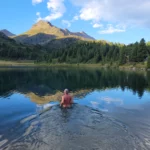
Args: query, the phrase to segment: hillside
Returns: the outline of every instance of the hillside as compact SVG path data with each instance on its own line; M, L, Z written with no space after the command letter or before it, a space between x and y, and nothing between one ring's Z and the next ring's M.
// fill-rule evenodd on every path
M7 36L2 32L0 30L0 45L5 44L9 45L10 44L14 44L15 45L16 44L15 40L12 39Z
M4 33L0 32L0 59L5 60L5 59L8 60L6 59L13 60L33 60L37 59L40 55L44 53L44 52L41 47L37 45L38 46L29 45L25 45L17 42L13 39L5 35Z
M131 64L136 65L134 64L141 63L144 65L147 60L150 60L150 48L143 38L141 41L127 45L120 44L116 43L112 43L105 41L89 41L81 40L78 38L69 37L53 39L49 41L43 45L36 45L24 44L17 42L14 40L6 36L4 33L0 32L0 59L5 60L34 60L34 62L39 63L46 63L51 64L51 63L55 64L62 63L72 64L87 63L98 63L110 65L110 66L114 64L116 66L123 65L127 64L127 65ZM146 67L150 68L150 64Z
M70 38L74 38L82 40L95 40L95 39L88 35L84 32L70 32L69 30L65 29L57 28L57 27L52 25L51 23L43 21L39 21L38 23L34 24L30 30L20 35L12 37L17 41L18 41L22 43L31 44L40 44L42 45L47 43L54 39Z
M14 34L9 31L5 29L1 30L0 31L1 32L5 34L5 35L9 37L14 36L16 35Z
M76 44L76 43L82 41L80 39L71 37L68 37L64 38L54 39L50 41L44 45L43 46L49 51L62 49L63 47L63 49L67 48L71 45Z

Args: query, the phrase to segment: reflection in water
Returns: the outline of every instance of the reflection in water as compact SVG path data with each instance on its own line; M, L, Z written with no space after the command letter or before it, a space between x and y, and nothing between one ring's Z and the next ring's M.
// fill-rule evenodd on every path
M23 70L12 70L0 71L0 95L3 96L8 96L14 91L20 92L25 94L35 101L35 102L40 103L44 101L48 102L48 97L50 97L50 100L58 100L61 94L63 94L59 91L63 91L67 86L73 93L77 91L76 95L84 95L84 92L78 93L79 91L84 90L82 91L87 90L86 93L88 93L88 90L97 89L102 90L110 88L115 88L119 87L123 90L127 89L131 89L134 93L138 93L139 97L143 97L142 96L145 90L150 90L150 73L147 73L147 76L146 76L142 74L137 74L133 72L127 72L116 70L106 70L104 69L100 70L72 69L36 69L30 70L25 69Z
M108 104L111 103L119 103L121 106L123 104L123 100L121 99L116 99L109 97L101 97L100 100L102 100L108 103Z
M132 72L126 72L117 70L93 69L58 69L27 69L5 70L0 70L0 149L5 150L22 150L59 149L88 150L94 149L99 150L106 150L110 149L115 150L125 149L132 150L146 150L150 149L150 124L149 120L150 116L150 104L148 103L150 100L150 72L144 74ZM65 88L69 88L77 104L71 109L64 110L59 108L58 103L62 96L62 92Z

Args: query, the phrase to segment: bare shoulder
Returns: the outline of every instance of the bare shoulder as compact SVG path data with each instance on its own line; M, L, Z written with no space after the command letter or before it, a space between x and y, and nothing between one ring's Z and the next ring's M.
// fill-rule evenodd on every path
M68 95L69 97L73 97L69 94Z

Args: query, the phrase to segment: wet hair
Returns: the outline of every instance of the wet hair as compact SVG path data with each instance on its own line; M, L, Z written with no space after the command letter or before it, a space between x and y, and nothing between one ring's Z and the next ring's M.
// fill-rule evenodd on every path
M68 94L70 92L68 91L70 90L66 89L65 88L64 93Z

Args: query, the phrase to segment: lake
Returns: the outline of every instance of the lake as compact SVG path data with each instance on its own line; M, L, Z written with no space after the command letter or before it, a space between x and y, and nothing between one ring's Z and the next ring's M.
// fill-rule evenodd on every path
M3 150L149 150L150 148L150 72L139 72L123 71L108 69L102 69L62 68L24 68L4 69L0 69L0 149ZM65 88L69 89L74 98L74 103L75 103L71 109L61 109L58 104Z

